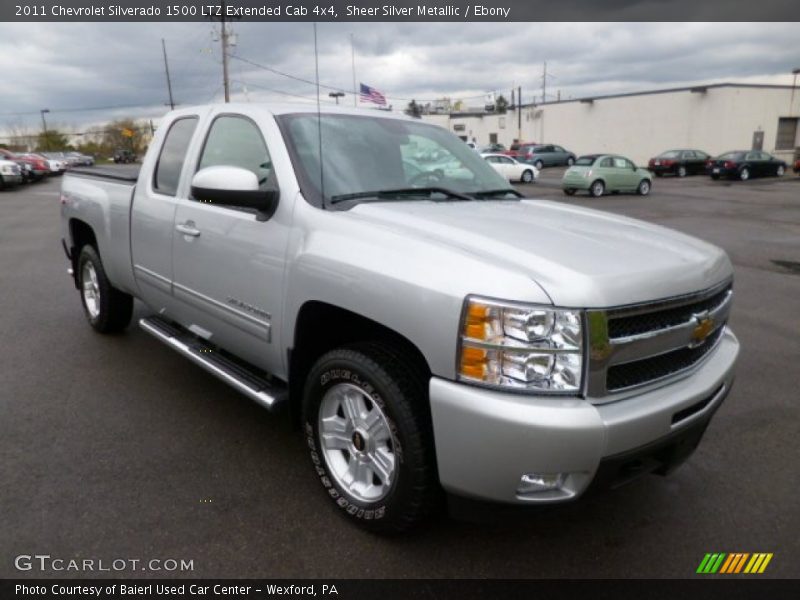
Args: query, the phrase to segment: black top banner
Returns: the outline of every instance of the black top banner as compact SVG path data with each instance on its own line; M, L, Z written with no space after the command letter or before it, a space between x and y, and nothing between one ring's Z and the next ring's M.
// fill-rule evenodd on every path
M656 21L665 22L712 21L799 21L800 17L797 0L760 0L756 2L742 2L738 0L574 0L487 0L471 2L460 0L316 0L29 0L4 0L0 5L0 20L10 22L60 21L65 22L105 21L114 22L197 21L222 18L249 21L294 21L341 22L370 21L422 22L529 22Z

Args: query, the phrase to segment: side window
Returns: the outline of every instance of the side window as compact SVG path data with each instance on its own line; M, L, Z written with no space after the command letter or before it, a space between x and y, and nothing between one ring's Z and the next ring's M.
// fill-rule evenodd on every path
M768 154L764 152L760 152L759 155L759 159L762 160L767 161L771 160L772 157Z
M601 162L599 166L602 167L610 167L614 166L614 162L612 158L610 157L605 157Z
M562 147L556 146L554 146L554 151L560 153L564 153L565 151Z
M745 160L759 160L759 153L757 152L750 152L745 156Z
M502 157L498 157L498 161L503 164L507 164L508 165L513 164L513 162L510 158Z
M269 187L267 182L272 172L272 164L264 141L259 129L253 122L246 118L238 116L220 116L214 120L205 143L197 170L212 166L234 166L249 170L255 174L259 182L260 189L264 190Z
M490 163L496 163L498 162L498 158L494 156L488 156L487 158L486 156L486 161Z
M159 193L172 196L176 194L185 157L190 142L197 125L198 119L194 117L179 119L173 122L165 138L154 172L153 187Z
M618 157L615 157L613 160L615 169L616 168L630 168L628 161L626 159Z
M683 154L683 158L686 159L693 159L697 158L696 153L693 151L685 151Z

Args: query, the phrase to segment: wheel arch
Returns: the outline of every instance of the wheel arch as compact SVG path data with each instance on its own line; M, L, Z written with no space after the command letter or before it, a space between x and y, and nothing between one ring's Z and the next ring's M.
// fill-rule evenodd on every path
M360 342L382 342L401 352L412 366L420 370L424 377L429 378L432 371L422 351L408 338L394 330L374 320L346 309L319 300L312 300L304 303L300 308L295 323L292 345L287 351L287 357L289 380L289 408L290 418L293 424L299 425L301 414L303 389L306 377L316 360L325 353L335 348Z
M81 249L86 245L92 246L99 254L100 252L97 241L97 237L92 227L86 222L77 218L70 218L69 223L70 244L69 253L70 262L73 272L73 279L76 289L79 289L77 265Z

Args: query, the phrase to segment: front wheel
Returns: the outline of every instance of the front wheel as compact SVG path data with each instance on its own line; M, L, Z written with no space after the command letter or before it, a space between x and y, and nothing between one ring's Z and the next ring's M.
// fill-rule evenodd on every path
M748 168L746 167L745 167L740 170L739 175L739 179L742 181L747 181L750 177L750 173Z
M651 183L648 179L643 179L640 183L637 189L637 192L639 195L646 196L650 193L651 187Z
M687 170L685 166L679 166L677 170L677 176L680 178L686 177L687 173Z
M95 248L86 244L81 250L78 260L77 269L77 275L82 304L89 324L97 331L101 333L111 333L124 330L130 322L133 310L133 297L118 290L112 286L104 270L101 259Z
M590 187L589 192L591 196L596 197L601 197L605 192L605 186L602 180L595 180Z
M568 167L572 167L574 165L575 161L576 160L572 157L568 157L566 163Z
M530 183L533 181L534 177L533 172L530 170L525 170L522 174L521 180L525 183Z
M360 344L330 351L319 359L308 376L303 401L304 430L314 469L327 495L346 518L364 528L383 533L399 532L412 527L435 508L438 491L430 416L427 407L426 379L402 356L385 345Z
M776 172L776 176L779 177L783 177L783 176L785 172L785 168L783 165L779 165Z

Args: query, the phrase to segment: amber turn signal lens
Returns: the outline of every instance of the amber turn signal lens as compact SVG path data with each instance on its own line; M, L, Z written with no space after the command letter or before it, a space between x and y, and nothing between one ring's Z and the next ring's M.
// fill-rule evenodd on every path
M486 350L472 347L463 347L461 357L460 371L461 375L475 379L483 380L486 372L486 366L488 358Z

